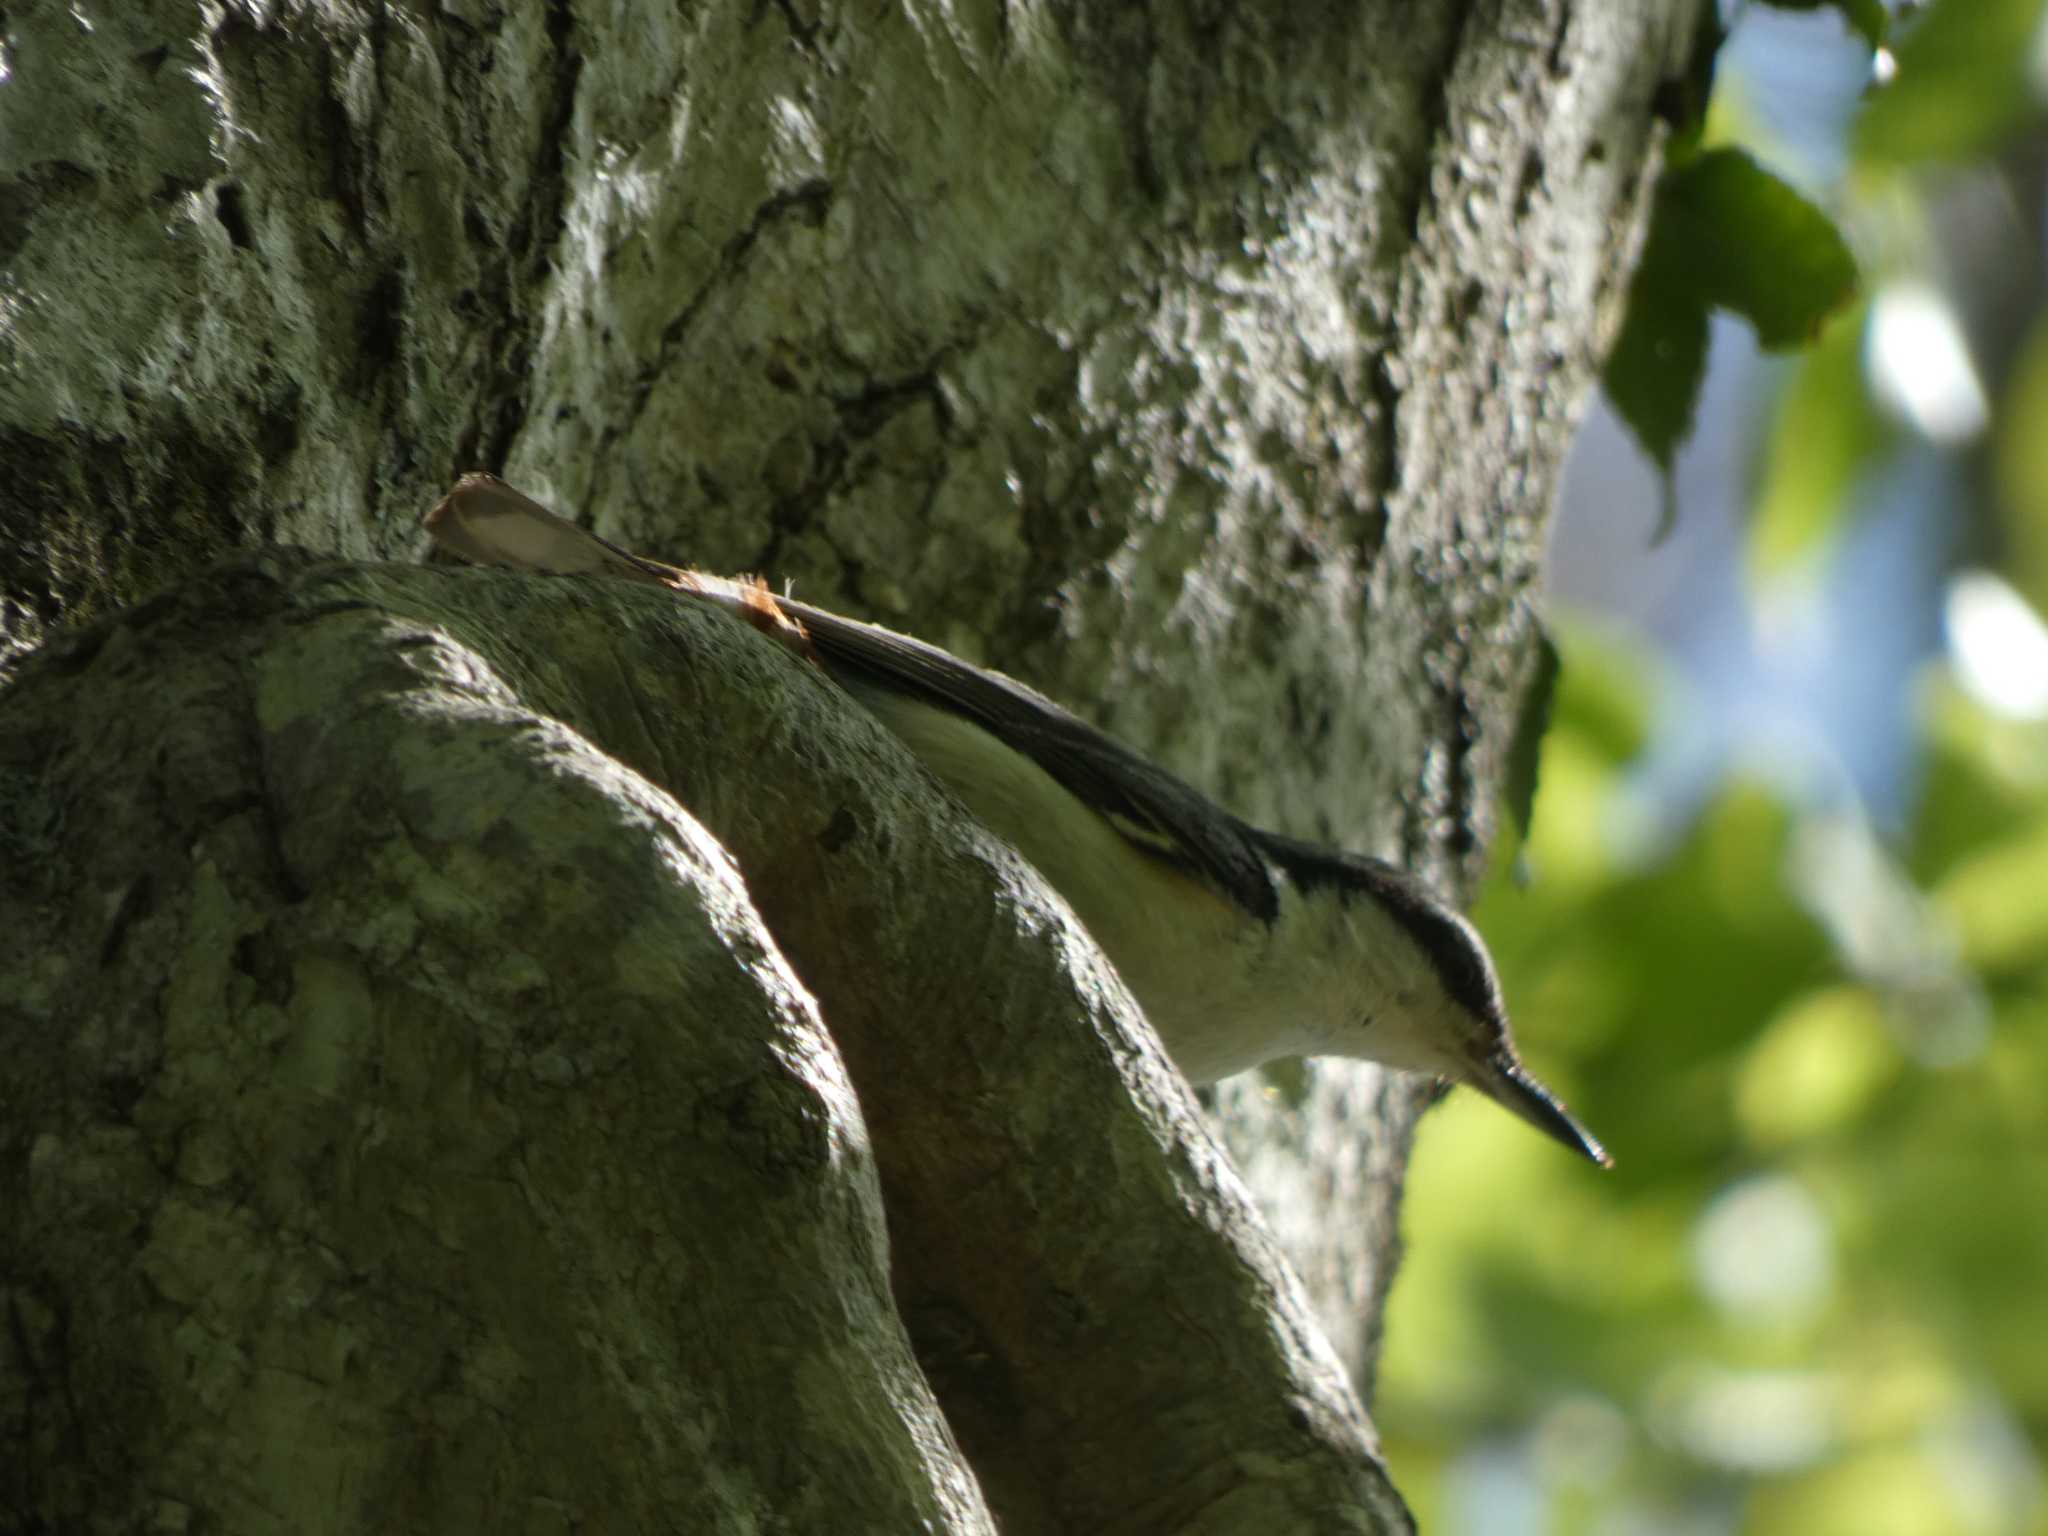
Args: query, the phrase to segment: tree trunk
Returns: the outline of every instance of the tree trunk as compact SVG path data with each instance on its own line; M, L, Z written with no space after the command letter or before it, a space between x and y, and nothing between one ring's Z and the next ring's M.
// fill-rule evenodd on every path
M1419 1086L1355 1065L1224 1085L1212 1111L1309 1290L1305 1301L1110 976L1031 875L959 818L893 744L788 656L657 591L227 552L285 542L356 560L417 550L416 517L460 470L489 467L648 554L718 570L754 569L1028 678L1266 825L1402 857L1454 889L1477 872L1536 630L1530 600L1555 473L1616 310L1654 162L1653 94L1685 62L1693 4L1549 5L584 7L567 1L73 6L11 7L0 96L0 659L174 582L172 595L48 645L0 700L0 1283L0 1505L14 1528L217 1522L227 1528L803 1528L1073 1531L1398 1529L1404 1520L1336 1360L1368 1383Z

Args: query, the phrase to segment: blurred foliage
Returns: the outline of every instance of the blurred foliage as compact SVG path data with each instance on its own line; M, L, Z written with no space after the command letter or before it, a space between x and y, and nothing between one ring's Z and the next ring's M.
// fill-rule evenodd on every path
M1775 784L1731 778L1675 831L1644 812L1636 769L1675 693L1628 639L1567 623L1528 841L1502 844L1475 916L1494 948L1529 1063L1611 1148L1618 1166L1599 1175L1468 1093L1454 1093L1423 1124L1409 1185L1406 1258L1390 1306L1375 1409L1395 1475L1428 1532L1624 1536L2018 1536L2048 1532L2048 713L1994 703L1958 659L1929 661L1914 687L1918 783L1903 823L1880 838L1848 803L1792 805ZM1960 553L2048 612L2048 309L2041 278L2048 186L2048 31L2042 0L1939 0L1882 28L1861 5L1841 6L1845 47L1895 48L1897 77L1863 99L1822 199L1862 261L1869 301L1836 311L1789 369L1754 458L1749 561L1766 582L1815 571L1906 456L1943 456ZM1902 291L1952 313L1962 358L1984 396L1980 422L1915 415L1909 379L1885 383L1884 301ZM1706 186L1694 232L1663 247L1675 265L1729 247L1746 212ZM2006 244L1956 213L1955 188L1993 182L2016 212ZM1731 303L1719 265L1689 275L1694 304ZM1797 240L1746 280L1768 298L1773 270L1800 271ZM1682 433L1691 411L1669 396L1659 430ZM1670 336L1638 360L1648 374L1672 358ZM1678 343L1704 329L1673 309Z
M1995 449L1994 473L1998 500L2003 511L2004 573L2038 607L2048 608L2048 313L2034 316L2001 397Z
M1798 362L1782 395L1768 441L1764 472L1753 512L1752 554L1759 576L1782 574L1825 545L1847 513L1863 473L1893 444L1895 427L1875 406L1863 381L1862 344L1868 305L1859 305L1836 318Z
M1834 215L1862 257L1868 293L1909 293L1938 306L1959 280L1995 285L2019 274L2021 251L2011 251L2003 275L1986 271L1986 253L1951 250L1943 222L1954 215L1954 187L1986 172L1994 156L2014 157L2016 174L2036 177L2048 84L2048 31L2044 31L2042 0L1939 0L1896 29L1886 84L1873 87L1850 127L1850 157L1836 189ZM1856 505L1863 480L1883 467L1896 447L1899 417L1912 409L1879 400L1887 381L1869 361L1883 307L1866 303L1834 319L1816 345L1801 356L1783 396L1757 494L1752 553L1759 575L1780 574L1823 547ZM1997 427L1999 492L2015 513L2007 533L2016 545L2010 575L2037 604L2048 599L2048 323L2035 315L2000 402ZM1926 383L1908 376L1889 380L1894 396ZM2020 237L2037 245L2038 227ZM2037 187L2017 196L2038 199Z
M1604 1177L1548 1147L1499 1110L1459 1093L1425 1123L1410 1179L1407 1256L1389 1316L1377 1411L1392 1463L1427 1531L1475 1530L1445 1496L1489 1456L1527 1481L1552 1531L2017 1532L2048 1530L2037 1449L2048 1437L2048 728L1992 720L1939 677L1928 686L1929 782L1911 841L1910 871L1932 895L1924 919L1979 964L1993 1026L1931 1051L1925 997L1864 978L1792 891L1787 869L1808 854L1797 817L1757 786L1731 782L1669 850L1630 853L1619 840L1651 688L1615 640L1568 629L1526 889L1497 877L1474 912L1492 942L1532 1065L1608 1143L1618 1166Z
M1894 49L1897 75L1860 113L1853 136L1857 159L1866 165L1957 159L1990 154L2009 141L2016 125L2028 122L2040 112L2039 0L1940 0L1899 30Z

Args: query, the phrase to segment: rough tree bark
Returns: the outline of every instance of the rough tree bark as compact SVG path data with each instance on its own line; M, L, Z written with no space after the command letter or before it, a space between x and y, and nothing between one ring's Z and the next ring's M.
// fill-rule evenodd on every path
M1089 948L1036 886L801 669L653 593L226 553L281 542L357 559L414 552L416 517L459 470L486 466L666 559L795 578L808 599L878 617L1037 681L1261 822L1403 857L1454 888L1475 874L1529 656L1543 514L1622 288L1655 158L1655 91L1683 67L1693 3L1449 5L585 5L573 0L72 5L10 5L0 95L0 656L175 582L175 596L51 646L0 701L0 1284L0 1505L22 1529L69 1520L350 1530L387 1525L882 1529L1155 1530L1395 1529L1402 1519L1327 1344ZM1359 1066L1224 1086L1212 1108L1352 1376L1368 1384L1418 1089Z

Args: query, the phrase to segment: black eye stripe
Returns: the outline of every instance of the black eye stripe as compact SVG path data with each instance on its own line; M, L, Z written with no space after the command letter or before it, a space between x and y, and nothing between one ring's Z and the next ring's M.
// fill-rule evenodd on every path
M1326 849L1270 834L1260 834L1267 853L1304 893L1322 888L1367 889L1431 961L1449 997L1481 1018L1500 1019L1505 1015L1499 985L1490 961L1468 927L1414 876L1383 860Z

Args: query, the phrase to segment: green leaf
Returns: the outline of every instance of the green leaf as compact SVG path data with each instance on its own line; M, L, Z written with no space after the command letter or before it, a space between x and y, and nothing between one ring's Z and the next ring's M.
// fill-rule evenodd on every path
M1538 783L1541 745L1550 725L1561 666L1560 654L1547 631L1539 627L1535 669L1524 691L1508 755L1504 793L1511 821L1524 844L1529 838Z
M1862 36L1874 51L1885 46L1890 30L1890 14L1880 0L1834 0L1852 29Z
M1885 45L1891 19L1881 0L1767 0L1774 8L1793 11L1815 11L1825 7L1838 10L1851 28L1874 50Z
M1705 127L1720 51L1728 36L1716 4L1696 6L1694 33L1683 69L1659 82L1653 101L1653 111L1670 127L1672 136L1666 151L1668 163L1677 163L1697 152Z
M1856 265L1839 233L1825 214L1739 149L1719 148L1667 169L1659 185L1648 239L1630 291L1627 317L1603 376L1609 395L1652 459L1668 474L1676 448L1690 431L1704 370L1710 308L1725 308L1748 318L1764 348L1778 350L1805 344L1817 336L1826 318L1851 300L1856 288Z
M1806 345L1816 338L1828 317L1849 303L1857 290L1856 262L1830 218L1742 150L1724 147L1700 156L1660 187L1658 217L1667 223L1672 250L1690 274L1700 297L1710 305L1739 313L1751 322L1763 347L1776 351Z
M1656 214L1631 286L1625 322L1604 367L1603 382L1612 403L1660 471L1668 477L1677 448L1690 434L1704 375L1708 338L1707 308L1692 290L1677 252L1665 249Z
M1872 95L1855 128L1855 150L1862 159L1897 162L1957 159L1989 151L2018 126L2041 115L2027 75L2042 17L2041 0L1937 0L1901 35L1895 47L1896 75L1889 85Z

